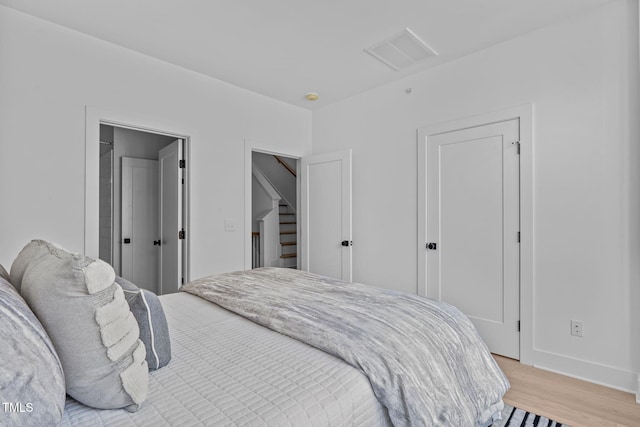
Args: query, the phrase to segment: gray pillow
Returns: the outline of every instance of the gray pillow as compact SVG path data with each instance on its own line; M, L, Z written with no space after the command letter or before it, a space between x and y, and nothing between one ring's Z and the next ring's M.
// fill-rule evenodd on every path
M0 264L0 278L2 278L6 280L8 283L10 280L10 276L9 274L4 267Z
M21 292L22 280L28 263L32 261L40 258L48 253L47 247L43 245L27 244L18 255L11 266L10 277L10 282L20 294Z
M23 250L14 263L22 268L22 295L44 327L55 346L64 371L67 393L76 400L88 406L101 409L125 408L132 412L139 409L148 392L148 368L145 359L146 353L144 345L139 339L139 331L137 323L127 304L121 287L115 283L115 274L111 266L100 260L95 261L78 254L71 254L60 248L43 241L34 240ZM37 254L29 260L20 259L30 254Z
M17 426L47 426L60 424L64 409L66 396L63 370L53 345L43 327L24 301L8 281L0 276L0 362L0 425L8 427Z
M160 301L157 295L150 291L138 288L136 285L121 277L116 277L116 281L122 288L131 311L136 319L140 330L140 339L145 344L146 350L146 360L150 371L158 369L168 364L171 359L171 349L169 331L165 315Z

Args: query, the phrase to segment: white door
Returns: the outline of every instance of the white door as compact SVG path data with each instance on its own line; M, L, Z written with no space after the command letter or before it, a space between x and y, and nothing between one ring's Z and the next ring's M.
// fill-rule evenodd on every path
M426 143L426 216L426 270L427 286L437 298L455 305L471 319L492 352L513 358L519 359L519 255L519 119L429 136Z
M164 294L177 292L183 281L182 267L183 263L183 247L185 240L185 233L183 225L183 191L184 179L183 172L184 168L183 153L182 140L178 139L159 151L159 196L160 216L159 233L160 269L158 285L158 294Z
M122 157L121 228L121 273L124 278L132 282L141 288L157 293L158 263L158 250L154 243L158 237L158 161L152 160Z
M351 150L321 154L302 158L301 165L301 202L300 207L301 229L301 268L306 271L347 281L352 281L352 229L351 210L352 204L351 191Z

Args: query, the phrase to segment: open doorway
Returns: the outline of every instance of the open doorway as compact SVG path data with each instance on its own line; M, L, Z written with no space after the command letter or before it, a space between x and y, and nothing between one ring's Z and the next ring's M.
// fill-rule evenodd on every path
M143 288L158 294L176 292L185 279L186 254L185 211L186 206L185 175L185 154L187 141L179 137L134 129L100 122L99 249L99 258L111 264L117 274Z
M251 233L252 237L252 268L263 267L280 267L300 269L298 238L300 232L298 218L298 159L290 157L257 151L251 151L252 173L251 197L252 215Z

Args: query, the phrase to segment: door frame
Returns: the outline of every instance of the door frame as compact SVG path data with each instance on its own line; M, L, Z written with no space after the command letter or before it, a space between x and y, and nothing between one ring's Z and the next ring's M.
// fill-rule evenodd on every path
M253 217L252 219L252 153L256 152L296 159L296 168L299 172L303 155L299 153L295 154L271 150L263 147L258 142L245 139L245 153L244 172L245 180L244 227L245 233L244 240L244 269L249 271L252 267L252 247L251 234ZM296 200L301 201L301 189L300 172L296 177ZM300 209L296 209L296 227L297 235L300 236ZM301 269L300 258L300 245L297 245L297 269Z
M183 272L186 284L190 279L191 228L190 223L190 161L191 141L198 136L194 131L180 127L168 119L153 118L142 114L123 111L117 111L89 106L85 106L85 174L84 225L84 255L95 259L99 259L99 173L100 129L101 124L168 136L184 140L184 158L188 166L185 170L184 176L185 180L183 192L183 205L185 232L185 239Z
M534 247L533 220L533 116L534 106L530 103L522 105L442 123L430 125L418 129L417 134L418 166L417 173L418 177L417 254L418 295L431 297L426 280L426 246L427 240L426 217L427 208L426 185L426 168L427 142L430 137L444 133L515 119L520 120L520 230L521 234L520 255L520 317L521 321L520 340L520 363L532 365L534 360L533 335L533 251Z

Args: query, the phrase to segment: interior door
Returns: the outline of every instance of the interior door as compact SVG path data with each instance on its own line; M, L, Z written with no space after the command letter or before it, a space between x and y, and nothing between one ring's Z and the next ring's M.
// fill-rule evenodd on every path
M492 352L513 358L519 359L519 274L520 270L519 217L519 120L513 120L445 133L428 137L426 145L427 213L427 273L427 288L435 291L436 297L460 308L473 322Z
M183 281L182 271L185 236L183 221L183 195L184 175L183 142L180 138L159 151L159 208L160 212L159 237L159 253L160 265L158 294L164 294L177 292Z
M327 153L301 158L301 202L300 207L301 229L301 269L310 272L347 281L352 281L352 215L351 150Z
M121 207L121 273L124 278L131 281L141 288L157 293L158 263L158 255L157 248L154 244L158 234L158 217L157 213L158 201L158 161L152 160L122 157L121 172L122 176Z

